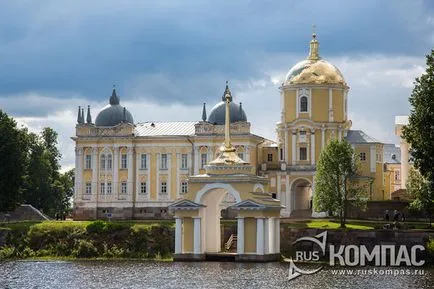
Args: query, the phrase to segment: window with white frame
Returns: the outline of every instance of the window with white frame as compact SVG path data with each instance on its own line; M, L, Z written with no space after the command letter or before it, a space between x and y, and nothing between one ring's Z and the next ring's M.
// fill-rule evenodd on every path
M186 154L182 154L181 157L181 169L188 169L188 155Z
M244 155L241 151L239 154L238 152L238 157L243 160L244 160Z
M185 194L189 191L188 190L187 182L183 181L181 183L181 193L183 194Z
M146 182L141 182L140 185L140 192L141 194L145 194L147 193L147 189Z
M92 167L91 168L92 162L92 158L91 154L86 154L85 157L85 169L91 169Z
M360 162L361 161L366 161L366 153L365 152L361 152L359 155Z
M143 169L141 170L147 169L147 154L141 154L140 165L140 169Z
M127 169L127 154L121 154L121 169Z
M164 195L167 194L167 182L161 182L160 193Z
M112 193L112 183L111 182L107 182L106 192L108 195Z
M105 170L106 168L106 158L105 154L102 154L100 158L100 168L101 170Z
M400 171L399 170L395 170L394 173L394 177L395 181L399 181L401 179L400 176Z
M267 158L268 162L272 162L273 160L273 154L272 153L268 153Z
M123 181L122 183L121 181L121 194L127 194L127 182Z
M109 154L107 156L107 164L106 168L109 170L113 169L112 168L112 156L113 155Z
M207 163L207 155L206 153L202 153L201 156L201 168L204 168Z
M100 194L103 195L105 194L105 184L106 183L102 182L100 184Z
M307 148L305 147L300 147L299 150L299 160L302 161L306 161L307 159Z
M89 195L92 194L92 186L91 182L86 182L85 187L85 194Z
M300 99L300 112L308 112L308 98L306 96L302 96Z
M167 169L167 161L168 159L167 154L161 154L161 161L160 168L163 169Z

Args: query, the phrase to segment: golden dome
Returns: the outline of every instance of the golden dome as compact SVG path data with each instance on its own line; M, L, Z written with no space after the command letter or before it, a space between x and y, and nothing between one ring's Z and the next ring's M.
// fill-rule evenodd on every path
M290 69L288 73L285 78L284 85L311 84L335 84L340 85L347 86L344 78L342 74L338 68L326 61L321 59L319 55L319 43L316 38L316 34L314 32L313 37L310 43L310 52L308 58L298 63Z

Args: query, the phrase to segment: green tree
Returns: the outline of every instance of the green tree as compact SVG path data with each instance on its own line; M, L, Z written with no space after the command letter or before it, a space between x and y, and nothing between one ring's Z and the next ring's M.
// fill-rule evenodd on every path
M25 172L27 151L28 147L27 134L27 130L17 128L16 122L4 112L0 109L0 212L7 212L12 210L21 203L22 197L22 190Z
M434 121L434 49L430 54L426 56L426 61L427 67L425 73L416 79L414 88L409 100L411 107L411 111L409 117L409 123L403 128L403 138L410 144L410 152L413 159L415 168L419 171L421 175L427 183L428 188L423 192L416 193L415 195L423 195L425 211L428 213L434 212ZM416 198L417 202L422 199Z
M357 170L358 164L355 152L351 145L346 141L331 140L325 148L321 152L317 167L315 178L314 209L318 211L325 211L338 216L340 220L341 227L345 227L347 208L350 200L355 205L359 205L363 203L362 198L365 192L364 188L359 183L357 179Z
M422 176L418 170L411 168L409 171L408 179L406 185L407 193L412 200L410 204L410 209L414 211L423 212L428 216L429 222L429 226L431 226L431 221L433 210L434 205L433 204L434 201L431 196L429 186L429 182Z

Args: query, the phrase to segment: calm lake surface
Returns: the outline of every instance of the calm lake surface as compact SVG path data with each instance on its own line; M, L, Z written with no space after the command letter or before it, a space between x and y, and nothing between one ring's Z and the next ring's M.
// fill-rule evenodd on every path
M416 288L421 289L434 288L434 270L426 268L424 276L382 276L378 275L362 276L340 276L334 275L331 269L324 269L314 275L303 276L291 281L287 281L288 265L281 263L267 263L263 264L251 263L227 263L211 262L189 263L155 262L108 261L11 261L9 262L0 262L0 288L30 288L34 289L47 288L164 288L262 288L357 288L369 289L374 288L380 289L387 288L395 289L404 288Z

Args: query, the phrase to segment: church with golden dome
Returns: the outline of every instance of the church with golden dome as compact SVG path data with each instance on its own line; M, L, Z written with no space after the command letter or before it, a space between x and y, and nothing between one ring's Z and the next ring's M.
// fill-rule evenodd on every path
M252 133L248 115L227 84L222 97L208 113L204 104L202 112L198 112L198 121L162 122L135 123L133 116L123 104L114 87L108 105L101 110L93 123L90 107L86 111L79 107L74 139L76 150L74 207L73 214L75 220L107 218L124 219L168 218L173 216L169 208L178 201L185 198L198 181L210 176L210 167L222 161L221 148L225 141L225 120L231 119L226 128L230 130L232 150L231 155L236 157L238 164L245 163L250 169L248 176L242 176L247 180L262 180L242 188L253 194L269 194L273 199L280 200L280 217L299 217L322 216L312 208L312 198L315 193L315 169L321 151L331 139L345 139L352 144L360 159L360 178L366 185L366 197L371 200L390 200L392 190L386 181L385 158L384 144L360 130L351 130L352 123L348 118L348 100L350 88L338 68L321 57L319 42L314 32L311 42L308 57L293 66L287 74L280 88L281 107L280 120L277 125L270 123L270 129L276 129L276 140L270 140ZM219 211L226 215L238 200L228 191L220 201ZM226 183L231 184L238 180L232 175L227 178Z

